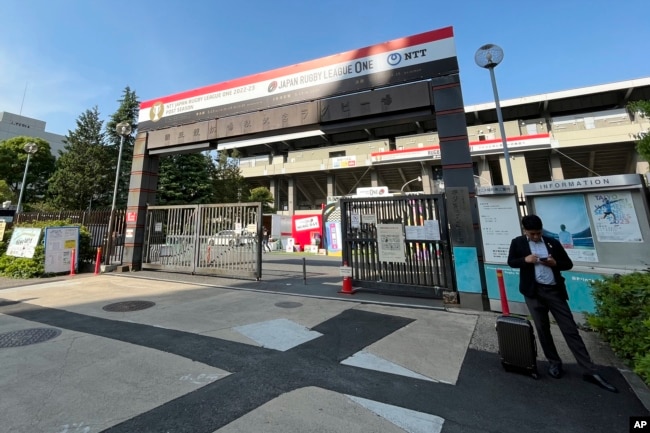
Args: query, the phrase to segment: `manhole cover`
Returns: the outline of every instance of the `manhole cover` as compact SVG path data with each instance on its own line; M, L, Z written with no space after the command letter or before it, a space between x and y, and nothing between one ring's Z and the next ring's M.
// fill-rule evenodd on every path
M54 338L60 335L62 331L55 328L30 328L32 329L27 329L0 334L0 348L19 347L43 342Z
M295 308L300 307L304 304L297 302L292 302L286 301L288 302L279 302L275 303L275 306L282 308Z
M137 300L135 301L128 301L115 303L104 306L103 310L111 312L128 312L142 310L149 308L155 305L155 302L145 301L141 301Z

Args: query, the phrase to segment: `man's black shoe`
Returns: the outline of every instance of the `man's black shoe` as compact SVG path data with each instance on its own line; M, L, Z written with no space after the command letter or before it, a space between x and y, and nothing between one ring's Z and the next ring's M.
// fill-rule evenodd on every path
M562 377L564 372L563 371L562 366L559 364L551 364L548 370L548 374L552 377L556 379L558 379Z
M603 377L596 373L591 374L584 374L583 379L588 382L595 384L602 388L606 390L615 393L619 393L618 389L605 380Z

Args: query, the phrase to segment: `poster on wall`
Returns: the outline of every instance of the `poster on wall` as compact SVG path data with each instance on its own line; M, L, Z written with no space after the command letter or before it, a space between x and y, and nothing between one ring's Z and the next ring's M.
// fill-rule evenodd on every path
M534 198L534 207L537 214L543 221L543 235L557 239L563 245L571 259L578 262L598 262L598 258L594 243L592 231L585 201L582 194L563 194L554 196L542 196Z
M404 263L406 262L406 258L404 250L404 236L401 224L376 224L377 234L377 240L379 261L384 262L393 262Z
M31 228L19 227L14 229L11 239L6 252L6 255L16 257L33 258L35 249L39 242L41 233L41 228Z
M71 226L69 227L49 227L45 229L45 262L44 267L45 273L59 273L71 271L72 249L76 250L74 266L77 270L79 250L78 248L79 242L79 226Z
M506 264L508 256L510 244L513 238L521 235L517 196L513 194L508 195L499 195L477 196L477 203L479 214L484 254L486 263L501 263Z
M342 247L341 240L342 240L340 222L328 222L325 226L325 232L327 247L328 254L338 256L342 255Z
M594 225L597 239L600 242L631 242L638 243L643 242L642 236L631 194L629 191L613 191L588 194L589 207Z

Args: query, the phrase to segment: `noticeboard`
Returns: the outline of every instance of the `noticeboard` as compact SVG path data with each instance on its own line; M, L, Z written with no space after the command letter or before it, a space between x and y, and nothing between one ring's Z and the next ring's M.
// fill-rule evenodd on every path
M75 271L78 267L79 243L79 226L65 226L63 227L49 227L45 229L45 273L59 273L66 272L71 270L72 250L75 249L75 261L74 265Z
M41 230L40 228L33 228L19 227L14 229L9 245L6 252L6 255L10 256L26 258L33 258L36 246L37 246L40 240Z
M589 270L598 269L606 273L639 271L647 269L650 262L650 250L647 245L650 240L650 211L648 205L648 191L641 176L637 175L621 175L561 180L524 185L528 210L540 216L544 223L544 235L558 239L562 244L574 263L574 269L586 266Z
M507 264L508 253L512 239L522 234L520 226L520 221L517 197L515 193L510 194L495 194L481 195L477 196L477 204L479 213L484 257L485 262L490 263L494 263Z
M379 261L382 262L406 263L406 256L404 250L404 241L403 228L401 224L376 224L378 242L377 242Z

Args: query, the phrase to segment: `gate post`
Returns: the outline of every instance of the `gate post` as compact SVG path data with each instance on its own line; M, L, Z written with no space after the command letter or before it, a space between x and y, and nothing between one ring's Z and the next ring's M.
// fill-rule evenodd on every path
M146 151L147 145L147 133L139 133L136 138L133 149L133 158L127 205L127 212L136 214L135 220L130 218L126 225L123 255L123 265L134 271L141 270L143 258L143 247L144 241L147 204L155 205L155 197L158 180L159 161L157 156L148 155Z
M478 244L480 237L479 217L476 204L473 168L469 146L463 100L459 75L454 74L432 79L432 89L440 146L444 182L451 242L454 254L454 268L456 289L459 293L461 307L479 310L489 310L483 266L480 264Z

